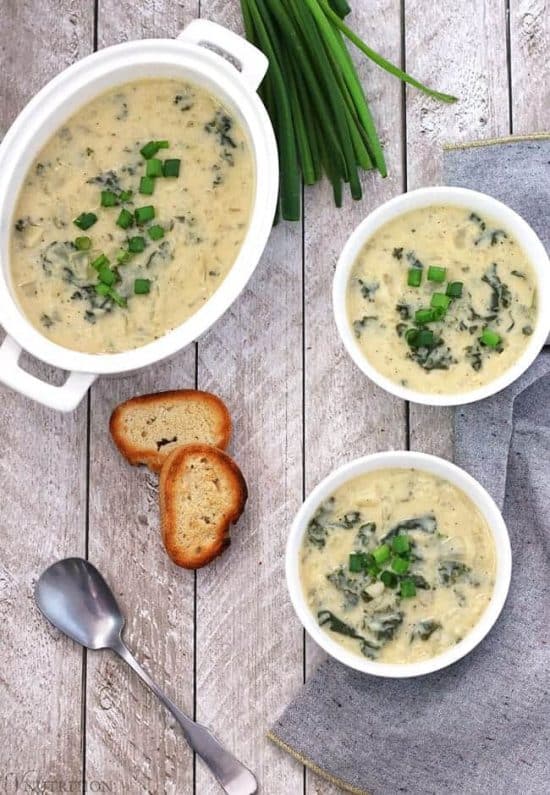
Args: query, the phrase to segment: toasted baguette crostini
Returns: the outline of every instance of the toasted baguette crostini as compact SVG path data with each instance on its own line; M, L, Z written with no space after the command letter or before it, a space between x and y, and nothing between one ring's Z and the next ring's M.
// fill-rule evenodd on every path
M229 529L239 518L244 508L248 494L245 480L236 463L225 453L218 448L202 444L194 444L176 448L165 461L161 469L159 491L162 534L165 547L172 560L179 566L190 569L196 569L208 564L230 544Z
M210 393L197 390L175 390L138 396L126 401L115 408L110 419L110 433L120 453L133 465L146 464L153 472L159 472L164 461L177 446L202 442L225 450L229 442L232 428L230 415L227 408L220 398Z

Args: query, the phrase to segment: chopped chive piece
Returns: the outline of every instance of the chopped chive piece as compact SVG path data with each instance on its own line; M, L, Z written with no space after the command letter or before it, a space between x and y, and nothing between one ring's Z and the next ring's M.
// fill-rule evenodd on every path
M401 581L400 588L400 594L402 598L410 598L416 596L416 586L414 580L406 578Z
M109 260L104 254L100 254L96 259L91 262L91 267L97 270L101 268L109 265Z
M148 294L150 291L150 284L151 284L150 280L146 279L138 278L140 279L135 279L134 284L134 294Z
M74 244L77 250L82 251L88 251L91 247L91 238L86 236L82 236L75 239Z
M118 217L116 223L120 228L126 229L133 225L134 220L133 216L131 212L124 208L120 212Z
M393 538L392 544L392 548L394 553L401 555L408 552L410 549L410 538L406 535L398 535Z
M144 251L145 247L145 239L141 236L131 237L128 241L128 246L129 252L134 253L139 253Z
M97 219L97 215L92 212L85 213L83 212L74 220L74 224L82 230L85 231L96 223Z
M423 308L415 311L415 322L420 323L418 324L423 324L431 322L435 319L434 314L431 308Z
M415 347L432 347L434 344L434 335L432 331L428 329L423 329L418 331L419 332L415 342Z
M118 293L115 289L111 287L109 291L109 296L118 306L125 307L127 303L126 299Z
M462 296L463 284L462 282L449 282L446 289L446 295L452 298L458 298Z
M416 287L420 286L422 277L422 269L417 267L408 269L408 275L407 282L408 286Z
M351 553L349 556L349 571L355 573L361 572L365 566L365 557L363 553Z
M108 267L104 266L99 269L98 273L100 281L109 286L112 286L117 280L117 274L112 270Z
M160 149L168 148L169 144L168 141L150 141L139 151L145 159L148 160L154 157Z
M392 567L393 571L397 574L403 574L407 572L409 568L410 564L409 560L402 557L395 557L392 562Z
M375 564L371 564L366 567L366 571L369 576L373 579L377 579L376 578L380 572L380 568L376 565Z
M110 288L108 284L101 282L95 285L95 289L96 293L102 296L107 296L110 292Z
M443 307L435 307L432 309L433 315L433 320L435 321L439 320L445 316L447 310Z
M121 250L117 253L116 258L116 260L118 264L123 265L127 263L130 259L131 255L130 251L126 250Z
M164 177L178 177L180 170L180 159L169 159L164 161L163 168L163 173Z
M130 190L126 191L122 191L119 195L119 200L122 202L126 202L128 201L132 198L133 192Z
M163 176L163 165L161 160L156 158L152 158L147 161L146 168L146 177L158 177Z
M374 549L372 554L375 562L377 565L381 565L389 559L390 555L390 548L387 544L383 544L378 547Z
M500 335L493 331L489 329L485 329L481 335L479 339L482 344L493 348L497 347L501 341Z
M153 206L149 205L150 206L144 206L136 209L134 214L137 224L141 225L154 218L155 216L155 211Z
M419 334L419 330L414 328L409 328L405 333L405 338L407 342L411 347L415 347L417 338Z
M445 310L448 308L451 302L451 298L444 293L434 292L431 297L431 308L441 308Z
M101 207L112 207L118 205L118 199L115 193L109 190L101 190Z
M143 176L140 180L139 189L140 194L148 195L152 195L154 191L155 185L155 180L151 177L147 176Z
M160 239L164 237L165 231L163 227L159 225L152 225L148 230L148 234L151 240L155 241Z
M446 268L441 267L437 266L430 266L428 269L427 277L429 281L440 283L444 281L446 276Z
M381 573L380 578L381 582L388 588L396 588L398 583L398 579L395 573L388 570L386 570Z

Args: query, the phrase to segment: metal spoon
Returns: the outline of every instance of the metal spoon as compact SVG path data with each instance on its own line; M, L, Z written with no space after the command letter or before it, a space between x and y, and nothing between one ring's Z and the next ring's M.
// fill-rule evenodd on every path
M35 597L40 610L50 622L79 644L93 650L109 648L122 657L150 688L179 723L187 741L208 767L228 795L252 795L257 792L257 782L252 772L223 747L207 728L191 720L165 695L145 670L141 667L123 642L121 635L125 620L112 592L102 576L93 565L81 558L67 558L54 564L44 571L36 584Z

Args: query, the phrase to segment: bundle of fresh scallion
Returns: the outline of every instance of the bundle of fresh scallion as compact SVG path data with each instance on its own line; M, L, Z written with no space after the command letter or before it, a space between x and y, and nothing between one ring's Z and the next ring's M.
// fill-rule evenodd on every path
M240 0L247 39L264 52L271 64L259 92L272 120L279 147L280 169L279 211L285 220L299 220L301 208L301 180L307 185L315 183L325 174L332 184L336 206L341 207L343 182L349 183L352 198L361 199L362 191L358 170L377 169L383 177L387 172L384 156L367 100L345 42L346 38L378 65L407 83L444 102L454 102L457 98L430 89L368 47L342 20L351 11L346 0Z

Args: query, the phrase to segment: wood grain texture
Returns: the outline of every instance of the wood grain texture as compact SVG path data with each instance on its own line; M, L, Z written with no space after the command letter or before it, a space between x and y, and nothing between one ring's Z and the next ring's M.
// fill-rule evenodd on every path
M524 133L550 130L550 67L549 63L550 43L550 2L546 0L510 0L510 33L512 130L516 133Z
M90 409L90 443L89 558L106 575L128 617L125 639L137 658L180 707L192 716L194 701L194 573L177 568L166 555L159 532L158 478L143 468L132 468L117 452L108 435L108 417L116 404L132 396L172 388L193 388L195 384L195 346L191 346L170 361L122 379L103 379L92 389ZM171 717L123 662L108 654L88 654L87 668L86 778L115 781L120 792L188 795L193 792L193 760L191 752ZM198 12L197 1L132 3L102 0L98 10L98 47L103 47L126 39L175 36Z
M244 515L232 532L232 546L218 561L197 573L197 718L211 725L219 737L254 770L266 795L302 793L303 770L266 740L266 731L302 684L302 633L287 596L284 575L284 549L289 523L300 502L302 486L302 365L301 360L302 298L301 224L282 224L274 230L267 249L247 288L229 311L199 343L199 387L216 392L227 401L235 424L231 454L236 458L248 482L250 496ZM201 15L236 30L241 30L239 4L201 1ZM196 792L205 795L219 792L210 775L198 765Z
M0 790L5 792L30 791L46 781L63 781L79 788L82 775L81 754L81 690L82 650L51 627L39 613L33 598L33 587L41 571L60 557L83 554L85 533L86 452L86 400L73 415L63 415L41 407L3 387L0 391L0 432L2 440L0 459L1 516L0 613L1 654L0 667L0 700L3 718L0 742ZM38 89L65 66L88 53L92 45L93 18L86 3L64 1L43 9L42 15L36 15L36 3L10 1L3 4L0 37L0 128L3 134L23 106ZM56 383L62 374L27 359L25 365L36 375ZM48 44L53 36L58 43L55 49ZM35 45L23 47L19 43L33 40Z
M409 190L427 185L439 184L442 179L442 144L508 134L509 129L505 4L499 0L458 0L453 3L434 4L416 0L405 0L405 47L407 71L429 85L459 97L459 102L449 105L437 102L414 89L407 88L406 107L407 185ZM410 444L412 449L452 458L452 409L431 408L410 404Z

